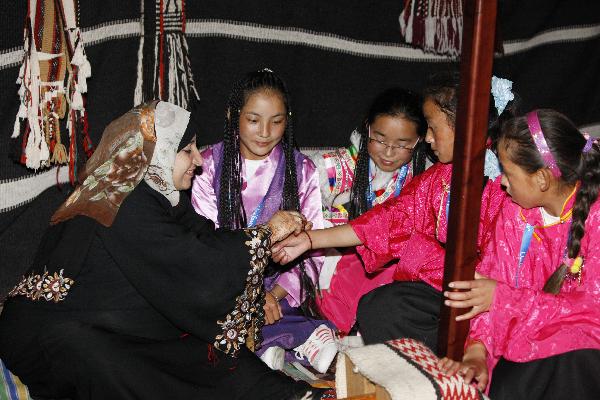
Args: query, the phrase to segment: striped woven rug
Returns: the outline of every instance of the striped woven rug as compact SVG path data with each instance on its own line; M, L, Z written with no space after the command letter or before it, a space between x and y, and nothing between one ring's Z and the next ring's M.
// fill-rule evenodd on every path
M0 359L0 400L31 400L27 387L20 381L18 377L14 376L6 367Z

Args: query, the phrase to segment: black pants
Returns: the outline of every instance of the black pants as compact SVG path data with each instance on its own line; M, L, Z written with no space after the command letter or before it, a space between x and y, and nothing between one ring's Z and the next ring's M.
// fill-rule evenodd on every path
M423 282L412 282L397 281L378 288L370 292L361 298L357 312L357 319L360 332L366 344L382 343L388 340L403 338L411 338L420 340L435 352L437 348L437 338L441 297L440 292Z
M209 347L207 343L191 336L169 340L153 340L114 333L75 321L58 321L33 326L26 316L13 315L9 306L0 318L0 356L10 369L27 384L34 398L105 399L271 399L290 399L301 398L310 388L305 382L297 382L277 371L272 371L254 354L244 347L235 359ZM15 324L8 324L7 319L12 319ZM212 357L212 350L218 359Z
M523 363L513 362L501 359L494 369L490 391L490 398L494 400L518 400L522 399L533 400L577 400L600 399L600 379L598 375L600 368L600 350L587 349L573 351L546 358Z

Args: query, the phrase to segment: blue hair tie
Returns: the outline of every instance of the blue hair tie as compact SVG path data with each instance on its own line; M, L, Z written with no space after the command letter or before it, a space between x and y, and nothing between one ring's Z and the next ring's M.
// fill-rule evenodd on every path
M495 76L492 76L491 87L491 94L493 95L494 99L495 106L499 115L501 115L509 101L514 100L514 95L512 92L512 88L513 82L507 79L499 78Z

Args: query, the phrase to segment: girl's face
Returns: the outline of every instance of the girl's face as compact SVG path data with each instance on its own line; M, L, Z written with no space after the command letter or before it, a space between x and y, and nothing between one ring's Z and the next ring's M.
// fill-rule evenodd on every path
M239 126L240 146L241 155L246 159L255 160L263 159L269 155L271 151L281 140L284 134L287 120L286 117L286 108L282 96L277 92L270 90L261 90L250 95L240 112Z
M173 170L173 179L174 187L178 190L186 190L191 187L195 169L203 164L203 159L195 144L195 138L190 143L177 153Z
M368 146L368 152L370 157L380 170L388 172L394 171L410 161L412 156L412 148L417 144L419 137L417 131L417 124L403 117L387 115L381 115L376 117L370 127L370 134Z
M536 173L531 174L527 172L519 166L510 160L509 155L510 147L507 149L505 140L501 140L498 144L498 157L502 167L502 173L501 184L506 187L507 193L512 197L513 201L522 207L527 209L539 206L542 203L540 198L541 194L536 178Z
M430 99L426 99L423 105L423 113L428 124L428 128L425 140L430 144L432 149L441 163L448 163L452 162L453 156L454 139L455 135L454 129L449 123L446 114L437 106L435 102Z

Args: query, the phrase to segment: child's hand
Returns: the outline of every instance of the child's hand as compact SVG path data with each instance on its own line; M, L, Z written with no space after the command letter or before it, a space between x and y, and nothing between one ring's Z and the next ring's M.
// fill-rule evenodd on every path
M277 263L284 265L292 261L311 248L311 243L307 232L305 231L298 235L291 235L282 241L272 246L272 260Z
M457 361L444 357L438 363L438 368L445 374L450 376L458 373L458 375L462 376L466 384L470 384L475 379L477 382L478 389L483 391L487 385L488 380L487 365L485 359L466 359L462 362Z
M482 391L486 388L489 378L488 370L486 361L487 355L487 350L481 342L475 342L468 346L466 350L462 362L455 361L446 357L443 358L438 362L438 366L443 373L450 375L457 373L462 376L466 384L470 384L473 380L477 381L477 388Z
M460 321L469 319L483 312L488 311L492 301L497 282L475 272L475 280L469 281L458 281L452 282L448 285L454 289L470 289L462 292L444 292L444 296L449 299L445 301L445 305L455 308L467 308L472 307L471 311L456 317L456 321Z
M438 368L445 374L449 376L453 375L458 372L461 366L461 364L459 361L455 361L447 357L443 357L445 358L440 359L438 363Z
M265 295L265 303L264 307L265 317L265 325L269 325L274 323L281 319L283 315L282 314L281 308L278 300L271 292L267 291Z
M470 384L473 380L477 381L477 388L482 391L485 390L488 383L489 377L487 365L485 358L476 357L470 358L467 354L460 365L460 367L458 370L458 374L462 376L466 384Z

